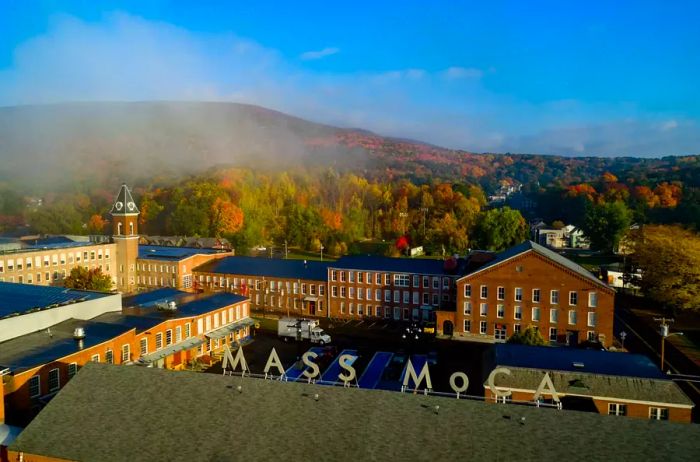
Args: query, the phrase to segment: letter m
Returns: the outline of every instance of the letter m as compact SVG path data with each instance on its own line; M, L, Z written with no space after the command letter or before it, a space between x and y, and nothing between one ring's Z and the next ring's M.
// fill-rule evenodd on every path
M432 390L432 384L429 372L429 369L427 361L425 362L419 376L417 375L409 357L406 367L406 371L403 382L403 390L408 389L409 384L411 379L415 385L414 389L418 389L424 378L426 382L426 390Z

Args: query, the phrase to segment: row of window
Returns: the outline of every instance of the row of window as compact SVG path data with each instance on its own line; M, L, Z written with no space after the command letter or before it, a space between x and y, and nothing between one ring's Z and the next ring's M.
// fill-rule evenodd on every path
M559 323L559 309L555 308L549 308L549 323ZM575 310L568 310L568 324L575 325L578 323L578 312ZM541 307L531 307L531 321L541 321ZM519 305L513 308L513 319L518 320L523 320L523 307ZM496 304L496 317L504 320L506 311L505 305L501 304ZM463 312L464 316L472 316L472 302L466 300L463 304ZM588 312L587 317L588 327L595 327L596 323L597 317L595 312ZM488 303L479 303L479 317L488 317Z
M392 273L377 273L357 271L331 270L331 282L343 282L382 285L390 285L392 281ZM422 278L422 288L428 288L432 285L433 289L440 289L440 279L442 279L442 289L449 289L451 285L451 278L446 277L411 275L403 273L393 274L393 285L397 287L411 287L418 288Z
M42 268L42 256L0 260L0 273L17 271L30 270L34 267L37 268ZM81 263L81 252L76 253L45 255L43 257L43 267L46 267L77 263ZM82 262L103 260L103 250L99 249L96 251L89 251L82 252ZM104 249L104 258L109 260L110 256L109 249Z
M47 394L54 393L62 387L60 369L55 367L48 372L48 389ZM36 398L42 395L40 375L35 375L29 379L28 384L29 394L30 398ZM78 366L76 362L68 363L67 372L67 377L66 382L72 378L78 371ZM122 345L122 362L128 362L130 354L130 348L128 344ZM110 348L105 351L105 362L110 364L113 363L113 352ZM90 361L96 362L100 362L100 354L95 354L91 356Z
M508 326L504 324L494 323L494 338L497 340L506 340ZM557 342L559 333L558 329L555 327L549 327L549 340L552 342ZM488 327L489 323L486 321L479 321L479 334L484 335L488 334ZM465 318L463 327L465 332L471 332L472 321ZM596 335L595 331L587 331L587 339L592 341L596 340ZM519 333L521 330L521 324L513 324L513 333ZM536 329L539 329L535 326Z
M176 274L177 269L177 265L171 265L144 263L137 263L136 266L137 271L148 272L152 272L169 273Z
M432 300L432 305L438 306L440 301L440 295L436 293L421 292L415 291L404 291L383 289L383 298L384 302L388 302L418 305L416 304L430 305ZM345 298L372 301L382 301L382 289L360 288L339 286L331 286L331 296L334 298ZM442 293L442 300L446 302L450 300L449 293Z
M255 294L253 299L256 306L287 308L287 309L292 308L296 310L304 308L303 301L298 298L287 297L264 294L261 298L261 294ZM315 303L315 309L319 312L323 311L324 307L324 300L317 300Z
M649 418L652 420L668 420L669 415L668 408L650 407L649 410ZM608 403L608 414L618 416L627 416L627 405L619 403Z
M401 307L397 306L393 307L386 306L357 304L351 303L340 302L339 307L340 314L345 314L363 316L371 316L388 319L393 317L394 320L410 320L411 310L407 307ZM418 312L416 308L414 311Z
M325 285L319 284L310 284L298 282L270 280L248 279L235 277L231 279L227 277L220 276L203 275L199 274L198 279L201 284L211 284L215 287L228 288L238 290L248 290L253 289L257 291L280 292L281 295L299 294L301 292L302 295L325 296Z
M161 276L160 278L148 276L136 276L137 284L141 285L145 285L149 286L158 285L161 287L176 287L176 279L172 278L168 279Z
M43 282L59 281L57 280L64 279L67 274L67 270L64 269L60 271L48 272L43 273L43 280L42 277L42 273L39 272L35 273L37 285ZM18 275L16 282L21 283L33 284L35 281L33 274L26 274L24 275ZM15 283L15 276L9 276L7 282ZM0 277L0 282L5 282L5 277ZM106 266L106 271L109 271L109 263ZM102 264L99 265L100 270L104 269ZM97 265L92 265L93 269ZM89 267L85 266L86 270Z
M593 308L597 307L598 298L596 292L588 292L588 306ZM560 300L560 291L555 289L550 291L550 304L559 304ZM531 302L535 303L541 303L541 289L536 288L532 290ZM578 305L578 291L569 291L569 305L574 306ZM496 293L497 300L506 300L506 288L498 285ZM513 290L514 301L523 301L523 288L517 287ZM488 298L489 289L487 285L480 285L480 298L484 299ZM464 298L471 298L472 294L472 288L471 284L465 284L464 289Z

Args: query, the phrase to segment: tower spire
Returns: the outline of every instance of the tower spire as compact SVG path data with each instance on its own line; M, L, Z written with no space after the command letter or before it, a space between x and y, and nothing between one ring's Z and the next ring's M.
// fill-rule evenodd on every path
M140 213L133 198L129 189L126 184L122 184L110 212L111 215L136 215Z

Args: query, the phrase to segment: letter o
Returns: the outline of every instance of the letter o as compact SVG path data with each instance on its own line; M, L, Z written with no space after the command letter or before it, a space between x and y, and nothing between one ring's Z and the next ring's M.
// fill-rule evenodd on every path
M461 393L465 392L468 388L469 384L469 380L467 374L460 372L454 372L450 377L449 381L451 387L455 393ZM458 387L456 383L457 379L461 379L463 383Z

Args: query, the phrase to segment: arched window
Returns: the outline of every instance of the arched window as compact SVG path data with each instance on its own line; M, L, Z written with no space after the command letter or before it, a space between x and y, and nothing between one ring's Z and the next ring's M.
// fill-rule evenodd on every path
M130 235L133 235L134 233L134 223L132 222L129 223L130 231Z
M122 235L122 224L121 222L117 224L117 235Z

